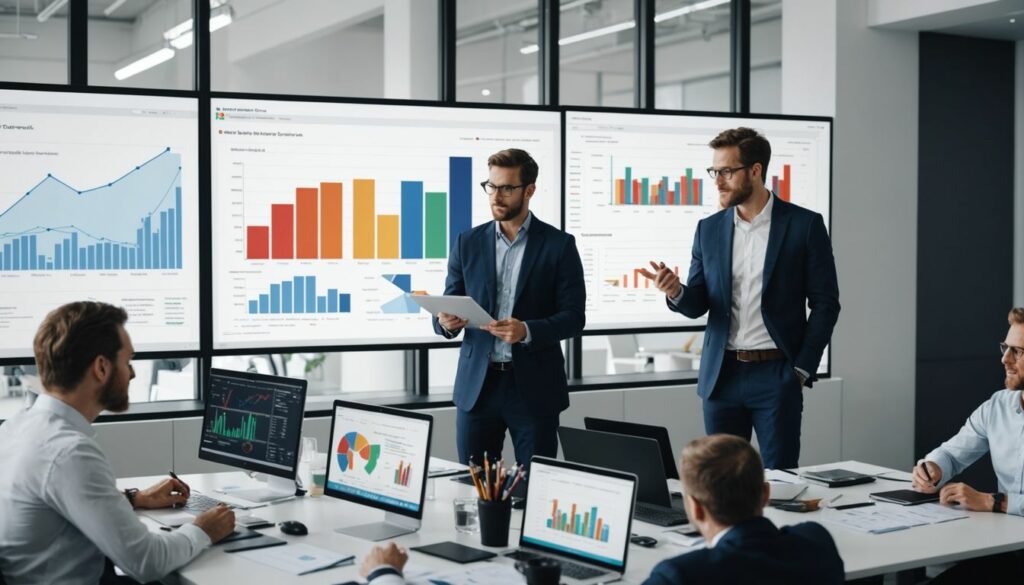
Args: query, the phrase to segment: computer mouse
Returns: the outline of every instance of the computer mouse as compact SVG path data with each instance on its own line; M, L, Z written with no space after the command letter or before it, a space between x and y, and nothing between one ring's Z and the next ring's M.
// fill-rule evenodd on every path
M279 528L284 534L293 535L308 535L308 528L302 523L298 521L285 521L278 524Z
M657 542L655 538L647 536L635 535L630 536L630 542L638 545L644 547L650 548L656 546Z

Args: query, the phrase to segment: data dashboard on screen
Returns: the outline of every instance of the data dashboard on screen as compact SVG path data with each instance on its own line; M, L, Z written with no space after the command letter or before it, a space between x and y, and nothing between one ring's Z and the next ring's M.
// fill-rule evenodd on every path
M541 167L530 209L539 219L556 226L561 226L561 120L558 112L230 99L212 100L213 307L215 348L287 347L430 342L444 341L433 333L429 314L408 298L416 293L443 294L449 252L459 233L492 219L488 198L479 184L488 178L487 157L510 146L528 151Z
M105 301L125 308L130 316L126 325L136 351L195 350L200 346L198 244L197 101L186 98L0 90L0 245L0 358L32 357L32 338L46 313L67 302L82 300Z
M698 221L720 211L717 188L705 169L711 165L713 150L707 145L721 130L742 126L754 127L768 139L773 149L765 183L778 197L822 214L829 225L831 123L827 120L776 119L654 114L566 111L566 147L565 230L575 236L583 261L587 287L587 330L702 325L707 319L690 320L667 309L664 295L638 272L652 261L663 262L685 282L690 265L693 240Z

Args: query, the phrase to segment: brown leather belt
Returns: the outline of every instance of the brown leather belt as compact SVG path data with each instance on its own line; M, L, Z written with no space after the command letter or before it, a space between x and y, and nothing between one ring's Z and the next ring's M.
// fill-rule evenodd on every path
M497 371L511 371L513 368L513 362L508 361L506 362L489 362L489 369Z
M769 349L767 350L726 350L726 355L734 357L736 361L748 363L771 361L785 359L785 355L783 351L778 349Z

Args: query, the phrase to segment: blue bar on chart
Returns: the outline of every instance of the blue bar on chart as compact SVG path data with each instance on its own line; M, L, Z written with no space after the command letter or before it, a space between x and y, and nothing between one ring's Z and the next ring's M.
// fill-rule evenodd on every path
M269 293L257 295L257 299L248 299L248 314L338 314L351 312L351 293L340 293L334 288L327 289L326 295L317 295L316 276L297 276L290 280L270 284Z
M424 185L422 181L401 181L401 259L423 259L423 238L424 226L423 222L424 196Z
M471 214L472 210L472 157L449 157L449 250L453 249L455 241L459 234L471 228L472 224Z

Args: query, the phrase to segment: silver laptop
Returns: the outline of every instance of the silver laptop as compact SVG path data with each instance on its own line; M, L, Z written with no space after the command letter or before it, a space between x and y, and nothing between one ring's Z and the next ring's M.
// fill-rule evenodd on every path
M503 555L508 562L541 556L556 558L562 563L562 583L593 584L619 580L625 572L638 479L634 474L535 456L531 464L519 544L519 548Z

